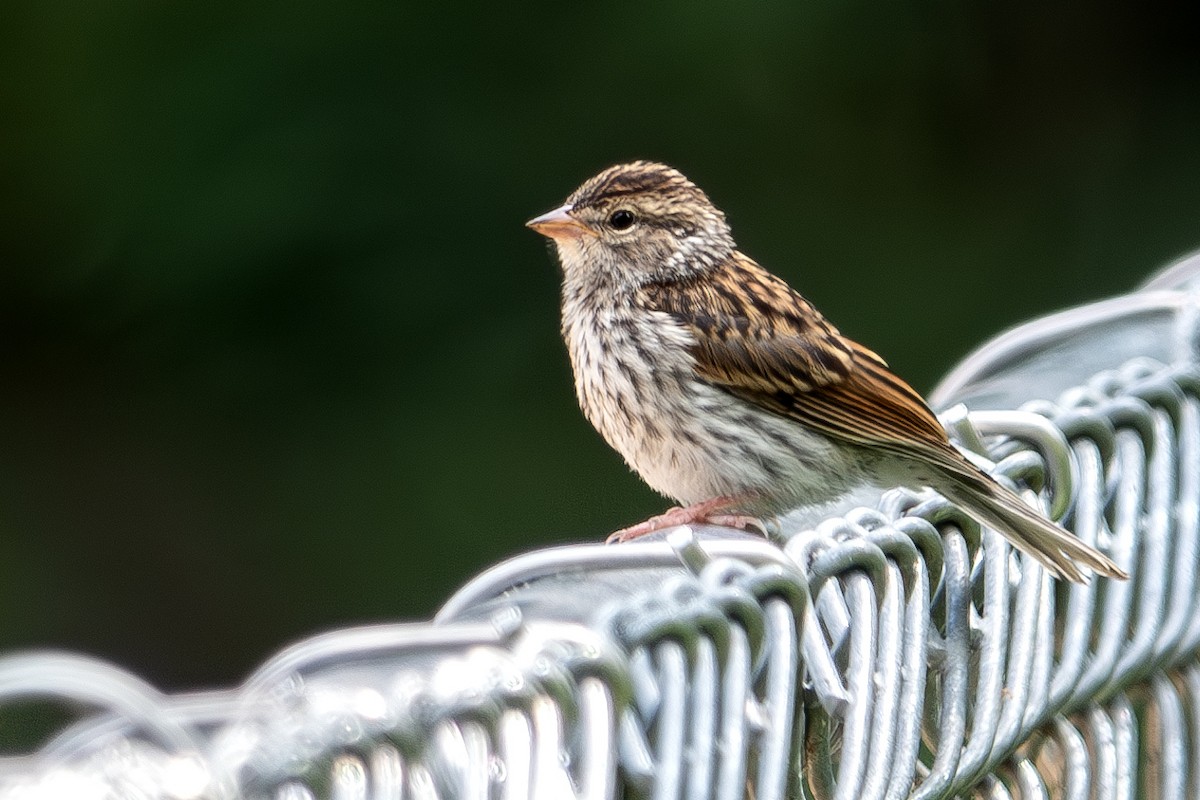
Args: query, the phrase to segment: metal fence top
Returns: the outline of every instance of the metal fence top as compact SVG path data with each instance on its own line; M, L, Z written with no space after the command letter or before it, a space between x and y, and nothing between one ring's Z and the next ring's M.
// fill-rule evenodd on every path
M964 358L928 396L935 409L965 402L972 410L1018 407L1030 398L1051 399L1100 371L1138 357L1149 357L1166 364L1195 360L1200 348L1197 338L1197 318L1200 314L1200 251L1184 257L1149 279L1138 291L1042 317L1001 334Z

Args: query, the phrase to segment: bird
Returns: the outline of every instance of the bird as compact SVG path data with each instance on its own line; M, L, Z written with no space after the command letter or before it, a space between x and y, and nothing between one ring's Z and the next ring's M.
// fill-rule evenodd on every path
M586 418L649 486L682 505L613 535L609 541L627 541L666 527L706 522L744 528L799 507L832 501L861 485L934 489L977 521L996 530L1059 578L1086 583L1086 570L1118 579L1126 575L1113 561L1048 519L961 454L920 394L891 371L881 356L842 334L801 294L738 249L725 216L701 189L673 167L651 160L612 165L583 183L560 206L525 223L552 241L562 270L561 331L569 354L577 399Z

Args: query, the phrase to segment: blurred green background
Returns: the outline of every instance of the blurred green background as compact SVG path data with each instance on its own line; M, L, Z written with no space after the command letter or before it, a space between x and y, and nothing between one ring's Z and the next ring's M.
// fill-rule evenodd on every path
M504 5L341 2L86 3L46 0L6 5L0 34L0 648L68 646L113 659L167 688L230 684L286 641L337 625L428 616L456 585L503 556L546 544L590 540L663 508L590 429L574 405L565 351L557 335L557 270L542 241L521 223L560 202L581 180L614 161L646 156L679 165L727 211L742 247L805 292L845 331L886 355L900 373L926 391L960 356L997 331L1031 316L1123 291L1200 241L1200 75L1185 12L1154 4L934 4L800 3L793 7L699 2Z

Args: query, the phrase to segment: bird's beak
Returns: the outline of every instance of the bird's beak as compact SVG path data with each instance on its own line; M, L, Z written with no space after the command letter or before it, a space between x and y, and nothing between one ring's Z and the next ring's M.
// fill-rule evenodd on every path
M541 234L553 239L566 238L577 238L582 235L595 235L595 232L571 215L572 205L567 204L535 218L527 222L526 226Z

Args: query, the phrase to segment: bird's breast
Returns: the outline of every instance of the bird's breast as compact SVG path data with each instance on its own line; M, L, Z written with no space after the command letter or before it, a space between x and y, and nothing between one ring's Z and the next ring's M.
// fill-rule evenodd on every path
M571 358L578 401L584 414L602 436L652 488L687 505L720 496L819 494L809 483L811 476L824 474L832 452L827 439L737 398L697 376L691 349L696 343L690 329L667 313L633 308L597 308L572 304L568 298L563 305L563 332Z
M584 413L608 442L636 466L644 451L658 451L669 438L679 395L690 392L689 385L694 379L694 361L688 351L693 342L690 332L663 313L637 314L616 309L600 309L589 313L566 308L564 316L564 334L573 368L577 398Z

